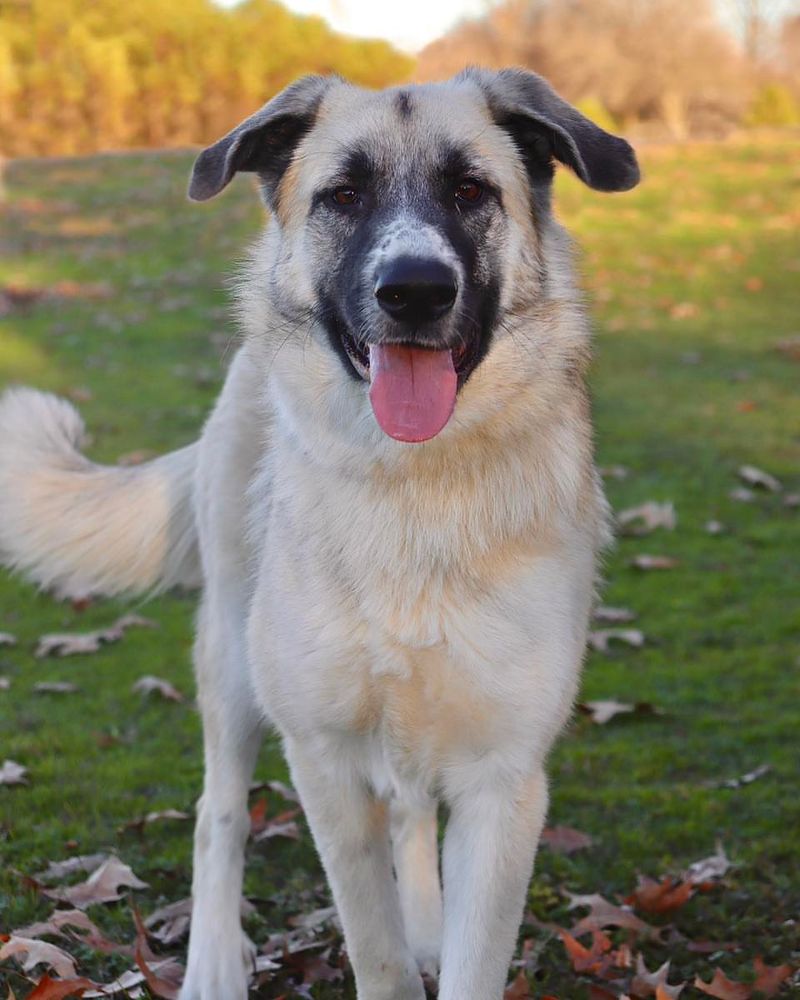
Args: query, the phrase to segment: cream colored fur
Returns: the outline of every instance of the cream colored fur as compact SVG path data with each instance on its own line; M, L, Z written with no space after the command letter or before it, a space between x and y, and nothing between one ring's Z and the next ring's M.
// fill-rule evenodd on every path
M284 181L279 213L256 248L238 297L246 338L198 444L135 470L100 469L77 454L81 425L72 408L52 397L16 390L0 403L0 543L5 559L48 587L109 592L191 582L196 531L205 581L195 655L205 739L206 778L195 841L193 925L182 1000L245 1000L251 949L238 924L248 785L264 725L277 727L340 913L361 1000L424 1000L419 969L440 974L439 1000L501 1000L547 803L545 757L571 711L584 649L598 552L607 539L607 510L593 465L589 408L583 383L589 340L563 232L550 217L533 226L526 173L507 134L493 125L476 84L461 82L413 91L420 150L433 136L472 141L502 186L507 219L501 254L504 322L489 353L460 392L453 419L437 437L422 445L402 445L381 433L370 410L365 384L348 377L313 319L287 328L283 307L313 308L314 276L329 264L320 246L306 239L306 205L339 151L371 135L389 162L406 163L409 137L396 137L391 97L337 84L326 98ZM449 808L440 884L435 815L440 800Z

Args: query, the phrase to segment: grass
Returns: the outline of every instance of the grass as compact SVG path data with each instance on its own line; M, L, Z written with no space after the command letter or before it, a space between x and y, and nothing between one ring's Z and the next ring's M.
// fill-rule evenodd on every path
M583 247L582 267L599 334L593 380L599 462L627 466L628 478L606 480L610 499L617 510L652 498L676 503L678 528L642 539L623 538L607 560L604 602L636 609L647 646L589 656L581 697L653 702L664 714L618 718L602 728L579 716L553 753L551 823L574 825L594 837L593 848L567 857L543 850L529 898L537 919L570 924L561 890L618 897L632 890L637 873L677 872L722 842L736 866L721 889L696 897L676 917L683 934L741 946L719 961L731 977L745 979L754 955L771 962L800 961L796 919L800 901L796 856L800 814L797 780L800 510L784 505L782 494L761 494L750 504L730 499L739 465L753 463L783 480L787 492L800 490L799 365L775 349L776 341L800 333L800 176L792 138L644 150L645 184L629 195L604 198L563 175L558 181L558 210ZM262 217L249 183L237 181L227 196L205 207L190 206L183 197L191 155L170 153L11 163L3 222L0 286L62 288L62 293L11 309L0 322L0 382L28 382L79 399L93 438L91 456L106 462L137 449L163 451L194 439L215 396L235 335L227 310L226 278ZM36 660L31 654L37 635L108 624L124 607L108 601L77 611L4 574L0 578L0 628L18 635L19 646L0 650L0 673L12 682L0 695L0 754L30 768L28 786L0 789L0 932L45 915L49 905L20 878L72 853L114 850L151 886L136 896L143 912L188 894L192 837L187 823L158 823L140 834L118 830L127 821L162 807L191 810L201 786L200 727L194 707L134 695L130 687L144 672L163 676L190 694L193 599L170 595L140 608L159 628L133 631L98 654L66 660ZM259 904L249 930L258 938L327 898L320 868L306 834L299 843L275 840L250 848L245 889ZM529 926L523 932L542 943L533 993L583 1000L588 988L570 969L561 946ZM649 962L674 960L673 981L700 972L708 981L714 961L676 944L645 949ZM92 914L112 935L131 938L131 913L125 902ZM667 554L681 561L674 571L641 573L628 563L640 551ZM126 968L127 960L83 950L81 970L96 977ZM286 777L274 740L264 750L258 777ZM73 695L36 695L34 682L71 679L81 690ZM764 778L734 790L717 786L764 763L771 767ZM351 996L350 988L327 986L315 996ZM728 529L716 537L703 529L710 518ZM285 988L267 985L258 995L276 998ZM12 972L10 981L24 997L23 980Z

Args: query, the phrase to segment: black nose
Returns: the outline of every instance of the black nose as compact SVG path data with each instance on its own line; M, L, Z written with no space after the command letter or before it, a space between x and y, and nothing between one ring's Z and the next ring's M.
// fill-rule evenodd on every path
M384 265L378 272L374 293L382 309L395 319L413 324L419 324L439 319L451 309L455 301L458 289L455 274L450 267L438 260L407 257L399 257Z

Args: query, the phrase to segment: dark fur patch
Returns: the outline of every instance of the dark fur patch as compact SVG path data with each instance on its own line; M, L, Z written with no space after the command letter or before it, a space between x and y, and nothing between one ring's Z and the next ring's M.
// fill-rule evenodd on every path
M399 91L395 98L395 107L400 117L406 119L411 116L413 109L413 104L410 93L406 91Z

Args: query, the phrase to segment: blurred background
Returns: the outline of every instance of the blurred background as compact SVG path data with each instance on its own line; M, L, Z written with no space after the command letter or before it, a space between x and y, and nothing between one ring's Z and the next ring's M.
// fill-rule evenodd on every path
M249 0L235 5L203 0L129 0L0 0L0 151L9 156L60 155L124 148L178 146L211 141L297 76L307 72L336 72L368 86L447 77L467 63L526 66L546 76L565 96L608 125L647 136L724 136L737 127L797 125L800 121L800 8L795 0L532 0L377 3L361 0L294 0L286 6L272 0Z

